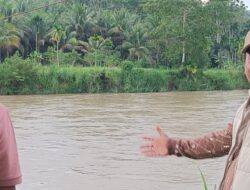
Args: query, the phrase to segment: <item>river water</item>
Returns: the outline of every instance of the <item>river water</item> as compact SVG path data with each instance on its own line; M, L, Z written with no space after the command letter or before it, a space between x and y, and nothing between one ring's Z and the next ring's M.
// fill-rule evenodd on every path
M70 95L26 96L0 96L0 102L8 107L15 129L23 177L23 184L18 186L17 190L144 190L203 190L198 166L202 169L211 190L216 185L218 186L223 174L226 157L196 161L186 158L178 158L174 156L159 158L147 158L140 154L139 147L143 142L141 137L146 134L155 136L154 126L159 123L162 128L171 137L193 137L216 130L222 129L228 122L232 122L235 113L238 107L247 98L247 91L216 91L214 92L182 92L160 93L130 94L92 94Z

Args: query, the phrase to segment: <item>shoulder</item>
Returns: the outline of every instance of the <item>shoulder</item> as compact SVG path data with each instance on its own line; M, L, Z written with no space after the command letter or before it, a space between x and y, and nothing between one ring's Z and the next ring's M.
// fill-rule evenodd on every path
M8 115L8 111L7 107L0 103L0 118L1 120L4 116Z
M0 103L0 112L8 112L7 107Z
M236 113L236 115L237 115L242 112L245 107L247 103L247 99L245 102L241 104Z

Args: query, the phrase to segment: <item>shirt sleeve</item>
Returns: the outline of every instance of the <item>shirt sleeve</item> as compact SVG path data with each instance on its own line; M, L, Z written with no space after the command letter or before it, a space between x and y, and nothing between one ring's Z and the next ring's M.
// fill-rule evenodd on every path
M228 125L226 128L220 131L213 132L200 137L187 139L174 139L170 138L169 141L168 147L169 151L169 155L183 156L194 159L198 159L211 158L223 156L229 153L230 147L231 149L232 139L232 126Z
M20 183L21 183L22 179L21 178L21 174L18 157L17 149L14 131L7 109L4 106L0 105L0 186L14 186Z

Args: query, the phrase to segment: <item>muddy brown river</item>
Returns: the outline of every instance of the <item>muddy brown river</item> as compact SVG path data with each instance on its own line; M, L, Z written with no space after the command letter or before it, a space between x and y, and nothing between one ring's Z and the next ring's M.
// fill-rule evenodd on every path
M247 98L247 91L185 92L130 94L90 94L68 95L24 96L0 96L0 102L8 107L15 129L23 177L23 184L18 186L17 190L124 190L202 190L203 188L198 168L198 165L204 173L210 189L214 189L214 184L218 186L223 174L226 157L203 160L193 160L186 158L178 158L173 156L162 158L146 158L140 154L139 147L142 143L141 137L145 134L155 135L154 126L158 123L169 136L178 137L193 137L216 130L222 129L227 123L232 121L239 105Z

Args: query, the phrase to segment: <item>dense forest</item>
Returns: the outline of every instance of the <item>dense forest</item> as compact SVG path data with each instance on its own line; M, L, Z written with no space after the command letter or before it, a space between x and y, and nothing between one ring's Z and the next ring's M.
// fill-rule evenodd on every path
M27 60L41 66L49 66L53 65L58 67L73 66L87 68L87 67L124 68L128 70L132 67L141 68L172 69L185 68L188 73L195 74L198 70L236 68L242 68L242 60L241 51L246 33L250 28L250 13L242 1L238 0L210 0L206 2L201 0L68 0L64 1L50 0L0 0L0 60L1 64L12 62L21 62L21 60ZM8 76L3 79L2 85L16 85L25 79L12 73L17 81L8 83L4 82ZM2 75L6 73L2 65ZM0 89L1 93L7 94L7 92Z
M121 60L130 60L147 67L164 66L171 68L185 64L190 64L200 68L213 67L222 67L226 64L238 64L242 61L240 52L245 34L250 28L250 15L242 1L236 0L211 0L206 3L200 0L69 0L65 1L47 0L38 1L32 0L0 0L0 57L1 61L18 51L23 58L34 57L43 64L54 62L60 64L60 54L71 52L74 59L70 64L79 64L87 66L94 65L118 65Z

